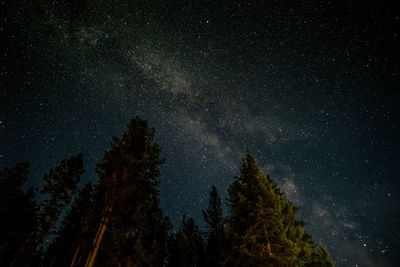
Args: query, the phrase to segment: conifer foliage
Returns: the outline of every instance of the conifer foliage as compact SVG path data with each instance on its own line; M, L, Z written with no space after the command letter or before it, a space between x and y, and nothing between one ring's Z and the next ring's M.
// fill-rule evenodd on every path
M78 189L77 184L80 180L80 176L84 173L82 153L78 155L62 161L59 166L49 171L49 173L44 176L45 184L44 188L41 191L42 194L46 194L50 197L42 203L40 214L41 221L40 221L38 241L40 242L52 229L63 211L70 203Z
M261 171L252 155L247 151L242 161L240 172L229 187L228 214L223 217L222 204L215 185L210 190L208 207L203 212L207 232L200 231L193 218L184 216L177 233L170 233L170 222L160 209L158 185L160 172L159 167L164 161L160 156L160 147L154 142L155 130L148 127L147 122L137 117L131 120L121 138L112 137L111 147L97 164L98 182L95 186L88 184L79 190L77 185L83 172L82 154L66 159L44 176L44 187L39 192L46 198L39 203L34 202L35 189L23 190L23 185L27 179L29 163L18 164L13 168L0 168L0 266L127 266L213 267L230 266L334 266L327 249L322 243L315 244L311 237L304 229L304 222L295 219L298 208L288 201L275 182ZM47 243L48 236L52 236L52 242Z
M88 230L88 215L93 204L91 197L93 188L90 182L80 190L72 205L72 206L68 213L63 220L60 228L55 237L53 242L46 251L44 259L45 259L44 266L69 266L71 263L71 259L73 259L78 247L81 251L81 240L89 239Z
M14 169L4 168L0 171L0 185L1 191L0 202L1 218L6 218L1 220L2 227L0 228L5 232L1 236L0 259L0 265L9 266L33 266L38 263L41 248L46 247L46 237L54 232L56 224L65 208L69 205L77 190L77 185L83 172L82 153L62 161L59 165L52 169L44 177L44 186L40 193L47 199L38 204L34 200L35 194L33 188L25 192L22 187L27 179L29 163L18 164Z
M209 204L207 210L203 211L203 216L208 228L206 249L207 259L207 266L213 267L222 266L223 262L223 253L226 242L225 229L224 220L223 216L222 211L221 201L218 194L217 187L214 185L211 190L209 196Z
M304 230L304 222L296 220L295 216L298 208L288 201L284 195L279 189L274 181L262 173L255 160L248 151L242 161L240 176L236 178L229 188L229 196L230 214L228 218L228 231L231 253L226 262L230 266L307 266L313 264L319 264L322 250L315 251L313 242L310 236ZM327 253L325 259L327 262L329 257Z
M169 255L168 266L173 267L185 266L192 267L196 267L205 266L206 261L205 257L204 248L204 241L202 235L194 221L191 217L187 218L184 216L179 230L176 234L171 236L170 243L170 248Z
M28 237L34 230L37 219L37 206L33 198L33 191L23 192L22 187L27 178L29 167L29 163L21 163L12 168L4 168L0 170L0 255L0 266L9 266L26 241Z
M160 158L160 147L153 141L155 134L155 130L148 127L147 122L137 117L131 120L128 126L128 130L124 133L121 139L114 137L111 143L111 149L105 153L103 159L96 165L99 176L99 184L96 189L102 198L96 200L96 205L102 207L103 217L99 227L103 227L102 234L100 231L97 244L99 256L92 258L97 262L96 266L163 266L166 253L166 243L168 239L169 221L163 214L159 206L158 189L160 172L158 167L165 161ZM98 252L93 250L92 255Z

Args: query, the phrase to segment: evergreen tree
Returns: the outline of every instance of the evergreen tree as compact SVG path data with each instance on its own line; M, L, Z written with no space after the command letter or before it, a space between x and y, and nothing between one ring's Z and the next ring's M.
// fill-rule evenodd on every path
M236 178L229 188L229 196L230 214L228 222L228 231L232 253L227 259L227 264L231 266L303 266L311 264L313 260L313 245L311 237L304 230L304 223L295 219L295 215L298 209L291 202L287 201L284 195L273 181L262 173L254 158L253 158L248 151L242 161L240 172L240 177Z
M194 267L205 266L204 241L198 228L193 219L184 217L181 224L179 231L174 235L172 235L170 242L170 248L169 255L168 266L173 267Z
M46 246L45 238L50 234L60 217L65 207L67 207L72 199L77 189L77 184L80 180L80 176L83 172L82 154L79 154L63 161L55 168L50 170L49 173L44 176L45 184L44 188L41 191L42 194L47 194L48 198L40 204L40 209L37 214L37 221L33 230L26 238L11 262L10 266L24 266L33 265L32 260L41 248Z
M27 178L29 167L29 163L21 163L12 168L4 168L0 169L0 255L0 266L9 266L27 239L35 228L37 220L37 205L33 199L34 197L33 190L29 189L26 193L21 189Z
M57 233L53 242L46 251L44 263L45 266L70 266L76 252L77 254L82 248L80 246L82 240L89 239L88 234L88 218L89 210L92 206L91 196L92 188L91 182L82 188L73 203L70 210L63 220L60 229Z
M315 251L312 264L308 265L310 266L321 267L333 267L334 265L334 263L330 257L327 249L323 244L319 243L316 248Z
M203 215L204 219L207 224L208 228L207 239L206 252L207 266L222 266L223 260L223 250L225 242L224 223L222 212L221 201L218 195L217 187L214 185L211 190L209 196L210 196L209 203L207 210L203 211Z
M160 147L153 141L155 134L155 130L148 127L147 122L137 117L131 120L126 131L121 138L113 137L110 150L106 152L103 158L97 165L97 169L100 179L99 184L96 188L96 210L102 210L102 218L97 223L97 236L87 260L88 267L92 265L95 260L97 266L163 266L166 255L166 246L170 224L168 218L164 216L159 206L158 190L159 180L159 166L164 162L160 157Z
M50 170L44 177L46 183L44 187L41 191L42 194L46 194L50 197L42 203L41 216L40 234L42 238L50 231L57 221L62 212L69 204L77 191L77 184L80 180L80 176L84 173L82 155L81 153L76 156L73 156L66 160L64 160L55 168Z

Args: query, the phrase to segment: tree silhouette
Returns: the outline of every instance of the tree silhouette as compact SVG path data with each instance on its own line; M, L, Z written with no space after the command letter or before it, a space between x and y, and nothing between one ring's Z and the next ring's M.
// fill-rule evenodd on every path
M304 223L295 219L298 208L288 201L284 195L277 186L276 183L262 173L255 160L247 150L247 152L241 164L240 175L229 187L229 197L230 213L228 222L228 230L232 254L226 259L229 266L302 266L309 265L314 261L313 256L317 255L313 250L313 243L311 237L304 230Z
M55 168L50 170L44 177L45 185L40 192L48 197L39 205L35 205L33 198L33 191L29 190L26 194L22 192L21 187L27 178L28 168L28 164L19 164L12 170L5 168L2 172L2 189L9 190L14 193L3 200L1 204L2 208L13 202L17 205L23 205L16 216L26 216L26 218L18 217L22 220L13 226L9 226L4 229L11 229L16 226L20 225L18 238L14 239L10 236L5 238L6 242L11 245L17 242L18 246L17 251L12 252L12 259L5 257L9 262L9 266L26 266L34 264L32 260L40 250L41 247L46 247L45 238L51 233L60 217L65 207L69 205L77 189L77 185L83 172L82 153L63 161ZM8 210L9 216L4 217L13 220L18 218L10 215L14 212Z
M37 218L37 207L35 201L33 200L34 194L32 189L25 192L21 189L27 178L29 167L29 163L21 163L12 168L4 168L0 170L0 256L0 266L9 266L20 250L20 249L34 230L36 226Z
M323 244L319 243L316 248L313 257L313 261L311 265L310 263L310 266L321 267L332 267L335 265L329 255L329 253L327 249Z
M171 236L170 245L170 250L169 255L168 266L173 267L185 266L190 267L201 266L205 266L204 242L198 227L194 222L193 218L189 217L190 218L183 217L181 225L179 230L176 234Z
M91 196L92 188L91 182L89 183L82 188L74 201L70 210L63 220L61 226L54 239L54 240L45 253L44 266L69 266L76 253L83 249L79 246L82 241L88 238L88 219L89 210L92 206ZM80 249L77 251L77 246Z
M248 151L242 160L240 174L229 187L229 212L227 218L223 218L221 202L216 186L212 187L209 194L209 204L203 215L208 230L205 243L202 234L192 218L183 217L178 233L169 235L171 227L170 222L159 207L159 167L164 161L160 156L160 147L154 142L155 130L148 127L147 122L137 117L131 120L121 138L112 137L111 147L97 165L99 181L93 189L90 183L82 188L76 197L77 185L83 172L82 153L65 160L43 177L45 184L40 193L46 197L39 205L34 200L34 189L23 190L29 167L28 163L17 164L14 168L4 168L0 170L0 266L170 266L324 266L329 267L334 265L325 246L321 243L315 244L310 235L305 232L303 222L296 219L297 207L287 200L274 181L262 173L255 160ZM73 199L73 203L62 221L60 219ZM55 239L48 245L47 240L52 234Z
M160 172L158 167L165 161L160 158L160 147L153 142L156 130L148 127L147 122L135 116L128 125L128 129L121 138L113 137L110 150L105 153L103 159L96 165L100 180L96 189L98 198L95 204L102 209L102 218L95 238L93 242L93 248L86 261L86 266L91 266L96 259L96 266L120 265L125 266L163 266L166 253L166 247L170 222L163 214L159 206L158 189Z
M221 203L216 186L214 185L211 190L209 196L209 204L207 210L203 212L203 216L208 228L206 250L206 256L207 266L222 266L223 262L223 254L224 246L226 241L224 229L224 219L222 213L222 208Z

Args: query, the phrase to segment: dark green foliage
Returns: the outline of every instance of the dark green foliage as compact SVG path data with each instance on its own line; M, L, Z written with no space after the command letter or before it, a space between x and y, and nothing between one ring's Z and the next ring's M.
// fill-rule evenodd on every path
M84 173L83 167L82 154L79 154L62 161L59 166L49 171L50 172L43 177L46 183L41 193L48 195L49 198L42 203L40 214L40 227L37 232L37 237L39 242L50 232L57 221L63 210L71 201L77 190L77 184L80 180L80 176Z
M210 193L209 205L206 211L203 211L203 215L204 219L207 224L208 228L206 250L206 258L207 266L222 266L223 260L223 252L226 240L224 229L224 219L222 213L221 201L218 195L217 187L214 185L211 190Z
M29 163L22 163L17 165L13 168L4 168L0 170L0 255L0 266L9 266L14 258L20 250L24 243L36 226L37 216L37 208L33 198L34 196L32 188L26 192L21 189L27 178L29 167Z
M262 173L255 160L248 151L242 161L240 174L229 187L229 204L230 212L225 219L222 214L221 202L215 185L210 191L209 205L203 214L208 230L205 243L202 235L193 219L184 217L177 233L169 235L170 223L159 207L159 166L164 162L160 157L160 147L153 142L156 130L148 127L147 122L137 117L131 120L121 139L113 137L110 150L105 153L103 159L96 165L100 180L93 190L89 183L75 196L77 185L83 172L82 154L69 158L44 176L45 185L41 191L47 198L38 206L33 199L33 188L26 191L21 189L26 180L29 167L27 163L19 164L14 168L2 168L0 172L0 266L70 266L74 258L74 266L83 266L87 259L94 259L95 266L259 266L334 266L326 247L321 244L315 245L310 235L304 231L304 222L296 220L297 207L287 200L274 181ZM70 209L59 226L61 216L74 198ZM44 240L53 234L53 242L48 246ZM96 233L102 233L100 238L95 239ZM94 244L98 244L100 249L94 250ZM48 249L41 255L41 248Z
M210 232L211 233L215 232L219 232L223 230L223 223L222 210L221 201L218 195L218 192L216 186L214 185L211 190L210 193L209 205L206 211L203 211L203 215L204 219L208 225Z
M155 132L154 128L148 128L147 122L135 116L128 125L128 129L123 135L121 139L114 137L112 138L111 149L105 153L103 158L97 165L97 170L100 177L100 181L104 181L109 177L116 174L120 179L117 180L118 183L128 182L130 181L139 183L143 186L145 186L150 190L149 193L156 193L158 192L156 188L159 184L158 176L160 175L159 166L165 161L160 158L160 149L159 145L153 142L155 136ZM128 179L131 174L135 174L135 178L130 180Z
M21 245L10 266L22 266L33 265L32 259L37 258L39 249L46 247L45 238L50 234L63 211L66 206L68 206L74 195L77 189L76 184L80 181L80 176L83 172L82 154L79 154L61 162L59 166L51 170L43 177L46 183L41 193L45 194L49 197L39 205L37 215L37 220L32 231L29 234Z
M158 192L159 178L159 165L163 163L159 156L160 152L159 146L153 142L155 132L153 128L148 128L146 121L136 117L128 124L128 129L120 139L113 137L110 150L106 152L102 160L98 163L97 168L100 178L98 189L102 196L101 202L97 205L104 207L112 207L112 212L106 217L109 221L99 255L95 262L97 266L107 266L120 264L124 266L163 266L166 253L166 245L168 237L169 221L163 214L159 206Z
M332 260L329 255L329 253L327 249L323 244L319 243L313 256L313 262L308 266L323 267L333 267L334 265L333 261Z
M58 202L58 206L64 206L68 204L71 200L73 196L77 189L77 183L79 182L80 178L84 171L83 168L82 154L81 153L76 156L70 157L69 159L61 161L60 165L55 168L50 170L49 173L44 176L44 179L46 183L41 193L48 194L49 196L49 200L45 202L51 201Z
M14 266L25 266L29 265L33 266L37 259L39 248L46 246L44 240L58 221L63 210L70 202L76 190L76 184L80 181L80 176L83 172L82 155L80 154L63 161L54 169L44 176L45 185L41 193L46 194L48 198L38 206L33 200L34 196L33 189L23 192L22 187L27 178L29 166L27 163L19 164L13 169L4 168L0 172L0 179L1 201L0 205L1 219L1 235L0 246L1 260L5 265Z
M91 194L92 190L92 186L90 183L82 188L74 201L70 210L63 220L53 242L46 251L44 263L45 266L69 266L74 255L82 240L89 240L92 235L88 235L88 217L89 211L92 206Z
M186 266L184 267L205 266L205 261L204 242L200 232L197 226L192 218L187 219L184 217L181 224L179 231L175 235L171 235L170 244L168 266L175 267Z
M246 155L243 159L240 173L240 177L236 178L229 188L229 201L231 214L228 219L228 231L232 253L227 259L227 264L231 266L304 266L313 263L313 243L311 237L304 230L304 223L295 219L295 216L298 209L291 202L287 201L284 195L273 181L268 177L263 174L257 165L255 160L248 151Z

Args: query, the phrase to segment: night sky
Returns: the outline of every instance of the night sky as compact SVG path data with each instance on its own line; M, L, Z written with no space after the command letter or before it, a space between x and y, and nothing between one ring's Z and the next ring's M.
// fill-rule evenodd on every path
M204 226L201 211L208 204L208 192L215 183L222 197L226 199L228 186L239 173L240 159L248 147L264 171L277 182L288 198L301 208L299 216L307 223L306 230L327 246L337 266L397 266L400 261L400 141L400 63L400 17L392 5L360 1L297 1L289 6L280 1L245 1L179 1L178 5L170 1L89 1L63 1L47 6L40 1L3 3L0 27L1 38L0 101L0 167L11 166L20 161L31 161L29 185L40 187L42 175L71 155L83 152L86 170L82 183L96 180L95 164L109 147L111 136L121 136L131 117L139 115L157 130L157 141L167 162L162 168L160 192L161 206L176 228L184 214L192 216L199 225Z

